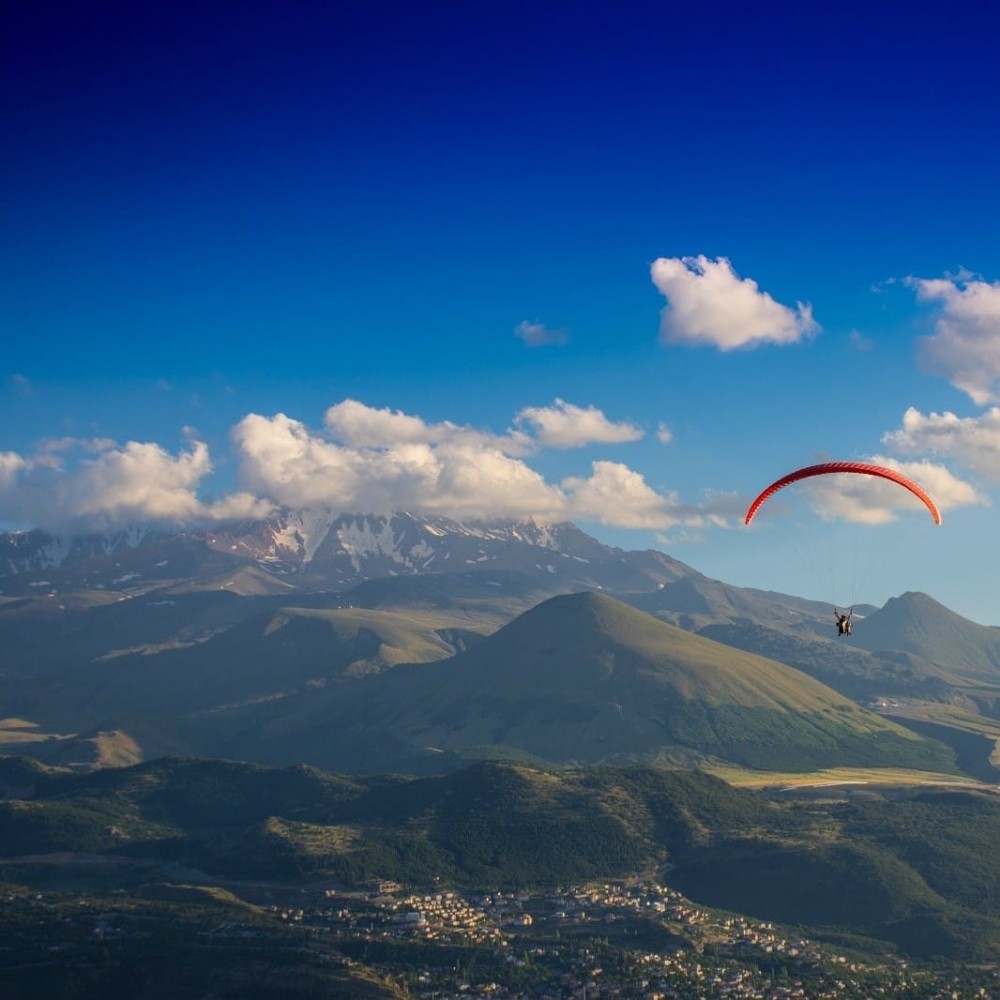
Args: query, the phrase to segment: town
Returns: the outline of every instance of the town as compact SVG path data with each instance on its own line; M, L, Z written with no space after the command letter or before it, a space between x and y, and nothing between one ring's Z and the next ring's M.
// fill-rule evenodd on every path
M428 1000L458 996L494 1000L521 998L721 998L755 1000L898 997L950 1000L996 996L1000 969L934 971L912 968L898 956L878 963L853 958L810 940L781 933L772 923L719 914L699 907L656 880L571 886L546 892L412 892L393 882L378 882L364 899L328 888L314 906L272 909L278 918L353 945L355 953L389 975L402 976L413 996ZM472 975L479 968L493 977Z

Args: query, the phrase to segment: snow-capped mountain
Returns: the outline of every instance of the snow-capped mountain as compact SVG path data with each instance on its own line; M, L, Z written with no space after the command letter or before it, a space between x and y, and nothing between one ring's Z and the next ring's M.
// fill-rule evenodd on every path
M30 593L29 586L60 589L122 588L129 583L210 575L248 566L304 588L339 588L386 576L492 569L526 572L613 590L649 590L693 572L686 566L657 551L628 552L602 544L570 523L542 524L534 522L466 521L401 512L390 515L344 514L320 510L287 511L269 520L222 524L206 529L171 532L160 527L138 526L116 532L65 538L38 530L0 535L0 577L4 593Z

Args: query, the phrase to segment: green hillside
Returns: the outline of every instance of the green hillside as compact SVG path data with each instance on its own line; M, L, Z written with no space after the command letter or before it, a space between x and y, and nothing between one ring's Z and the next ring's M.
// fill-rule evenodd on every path
M554 772L486 761L446 776L408 779L388 776L349 778L302 767L277 769L224 761L171 759L85 775L48 770L16 758L0 758L0 873L6 858L50 852L103 852L112 856L170 860L219 876L285 881L303 876L359 885L386 878L417 885L538 886L639 874L667 863L664 878L696 902L807 928L811 933L860 935L885 941L915 956L976 960L991 957L1000 941L1000 863L991 847L1000 835L1000 800L977 792L868 789L865 796L840 801L763 796L729 786L703 773L642 767L573 769Z
M179 646L174 644L104 656L84 669L65 670L34 683L23 683L12 706L20 716L43 719L48 726L76 732L102 725L119 724L123 718L183 716L286 695L307 686L319 686L387 668L402 662L419 662L446 657L454 652L453 636L473 636L476 623L443 612L385 611L286 607L257 614L199 642Z
M942 677L953 684L988 682L1000 687L1000 629L977 624L951 611L926 594L909 592L886 602L884 607L860 623L856 629L856 643L864 649L877 650L892 649L914 654L936 665Z
M451 659L416 667L404 666L345 692L340 706L331 705L323 740L329 757L318 763L349 770L360 769L350 744L361 736L357 716L364 708L364 732L371 734L368 767L405 767L405 754L426 755L426 748L462 755L524 754L527 759L584 763L719 758L763 769L803 770L849 763L954 770L952 753L868 712L815 680L784 664L740 651L664 623L607 596L587 593L553 597L481 642ZM284 751L288 759L308 759L313 734L299 732Z

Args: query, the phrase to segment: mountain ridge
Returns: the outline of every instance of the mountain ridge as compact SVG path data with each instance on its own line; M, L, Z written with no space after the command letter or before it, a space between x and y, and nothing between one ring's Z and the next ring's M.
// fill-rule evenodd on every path
M284 511L268 520L228 522L195 530L176 531L143 524L119 531L85 535L56 535L38 530L0 534L0 579L19 590L52 584L40 575L57 571L69 582L109 587L140 579L169 580L180 565L187 575L203 566L217 572L248 563L282 579L301 578L307 583L322 581L328 586L343 587L379 576L458 570L485 564L501 569L543 572L586 581L588 563L596 560L607 579L594 584L622 589L644 589L689 573L691 568L658 551L630 552L602 544L568 521L549 524L528 520L463 520L398 512L387 515L340 513L329 510Z

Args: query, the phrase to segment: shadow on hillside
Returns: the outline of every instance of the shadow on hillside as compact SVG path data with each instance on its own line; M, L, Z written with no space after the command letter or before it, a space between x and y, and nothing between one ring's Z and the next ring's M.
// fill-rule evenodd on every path
M890 716L893 721L923 736L933 738L955 749L958 766L970 776L979 780L1000 785L1000 769L992 765L989 759L995 748L994 740L986 736L959 729L951 726L897 716Z

